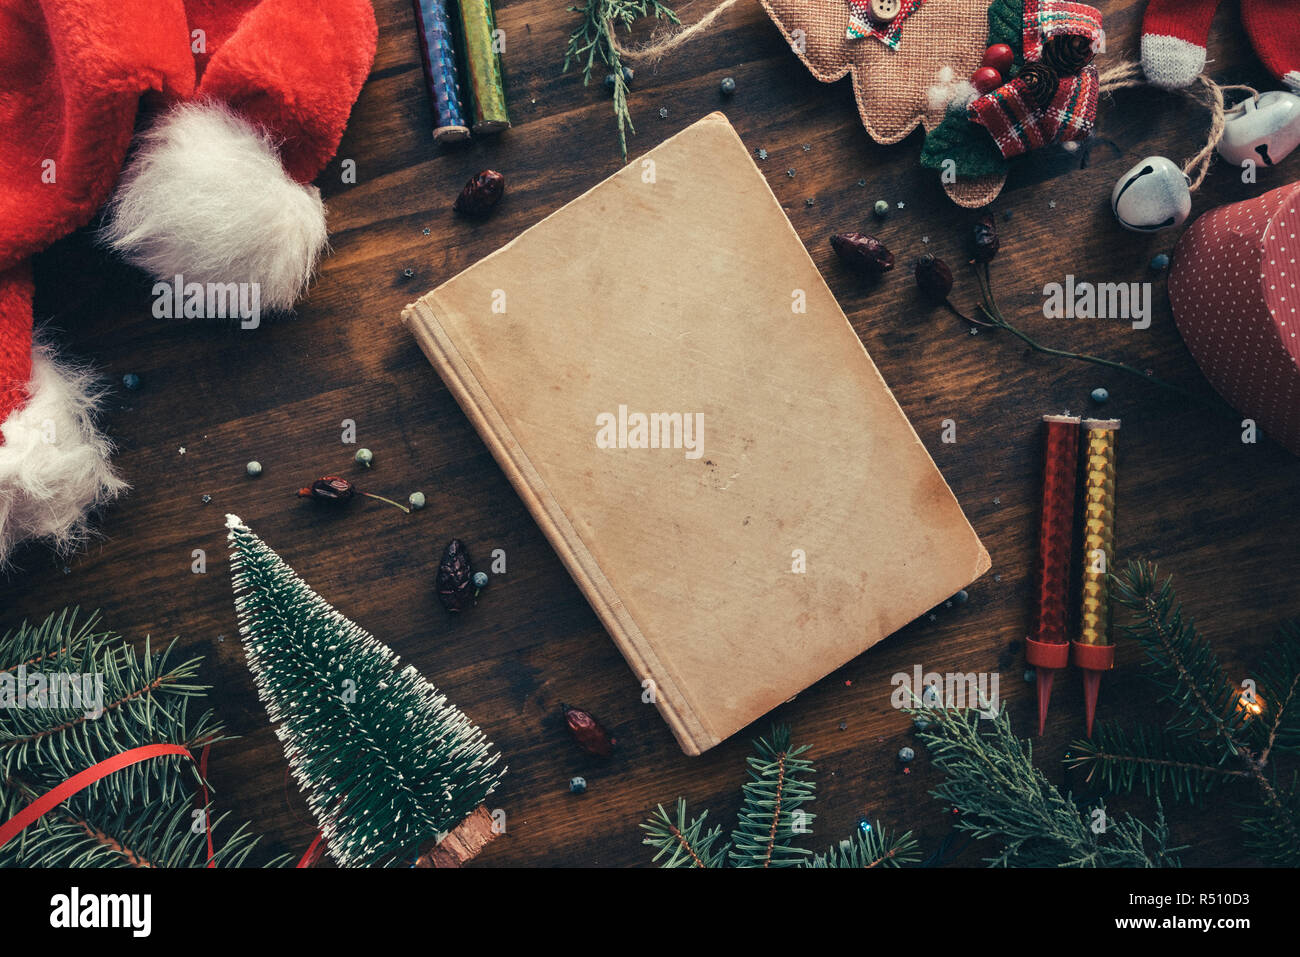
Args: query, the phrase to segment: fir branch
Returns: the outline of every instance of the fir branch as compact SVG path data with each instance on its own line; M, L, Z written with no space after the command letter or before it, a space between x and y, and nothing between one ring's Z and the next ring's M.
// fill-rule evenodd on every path
M1131 610L1136 618L1122 629L1127 637L1139 643L1148 656L1153 679L1162 690L1162 700L1175 704L1181 715L1165 725L1172 732L1195 736L1209 731L1220 737L1231 752L1238 753L1248 749L1240 734L1246 716L1238 706L1239 690L1223 671L1211 646L1197 631L1193 622L1185 619L1172 589L1172 578L1159 583L1157 566L1151 563L1130 562L1121 577L1110 576L1113 596L1117 603Z
M825 852L814 856L808 866L814 868L867 869L878 867L897 867L920 861L919 844L909 831L897 836L884 830L877 822L872 822L865 832L860 828L850 837L831 847Z
M1205 741L1187 738L1162 730L1152 731L1140 727L1130 733L1112 723L1099 723L1092 740L1076 740L1071 747L1075 755L1066 759L1071 767L1088 766L1087 780L1090 784L1096 778L1112 791L1131 791L1140 783L1149 795L1154 796L1167 786L1174 795L1192 802L1226 780L1251 778L1250 770L1223 766L1224 754L1216 758Z
M614 112L617 120L620 151L625 162L628 155L626 137L628 131L635 132L627 102L628 87L619 46L614 35L620 26L628 33L636 21L649 16L676 24L680 22L673 10L659 0L587 0L586 5L569 7L568 11L582 14L583 22L569 37L562 72L566 72L572 62L582 63L583 85L589 85L597 59L610 68L614 80L613 97Z
M935 764L948 778L931 794L959 809L956 827L976 838L1000 841L1000 851L986 861L992 866L1083 867L1144 867L1177 866L1176 848L1170 848L1162 811L1151 827L1129 816L1107 817L1104 806L1100 808L1105 825L1096 833L1091 813L1086 821L1069 795L1060 793L1032 763L1032 746L1013 735L1005 708L991 720L983 720L977 712L930 708L909 710L915 714L924 714L930 724L919 734Z
M799 810L801 805L812 800L815 786L811 780L813 769L811 762L800 756L807 751L807 745L791 749L788 725L775 726L769 739L760 738L755 743L756 754L748 758L750 780L742 787L743 799L736 827L732 830L730 859L736 867L777 867L796 866L812 852L795 847L790 843L796 834L808 833L814 815Z
M667 858L660 866L667 868L682 867L705 868L721 867L725 863L728 846L715 847L722 831L721 825L705 830L704 825L708 812L703 812L699 817L688 819L685 799L679 798L676 807L676 818L670 816L660 804L649 821L640 826L648 833L643 842L657 849L651 862L658 862L667 854Z
M1266 764L1274 749L1293 754L1300 751L1300 623L1288 620L1280 627L1273 647L1254 673L1257 695L1264 705L1262 720L1253 722L1252 726L1259 729L1260 746L1259 761Z

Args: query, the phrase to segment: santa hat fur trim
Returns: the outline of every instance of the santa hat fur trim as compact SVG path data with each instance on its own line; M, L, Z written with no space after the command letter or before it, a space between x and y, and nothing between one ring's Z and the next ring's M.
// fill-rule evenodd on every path
M208 101L178 105L143 134L107 207L107 220L101 234L102 242L159 280L170 282L179 274L185 283L257 283L262 309L289 311L305 290L327 243L325 208L316 187L299 184L286 173L271 137L220 103Z
M128 487L110 466L111 443L97 430L94 421L100 395L91 372L56 361L48 348L38 345L32 349L32 374L28 387L29 399L0 423L4 443L0 445L0 567L8 563L13 546L26 539L47 539L62 551L82 541L87 534L86 515L90 509L114 499Z

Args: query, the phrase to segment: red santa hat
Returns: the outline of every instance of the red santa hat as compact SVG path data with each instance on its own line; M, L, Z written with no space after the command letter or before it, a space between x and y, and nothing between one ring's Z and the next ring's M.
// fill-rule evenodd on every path
M376 23L368 0L161 0L0 0L0 167L10 172L0 180L0 564L24 538L48 538L61 546L78 540L87 510L114 497L125 487L109 463L110 445L93 424L97 402L92 377L57 360L46 346L33 342L31 255L88 222L107 201L103 241L160 280L258 283L263 307L288 310L304 291L326 242L325 210L313 180L335 152L376 50ZM141 96L154 97L163 112L131 145Z

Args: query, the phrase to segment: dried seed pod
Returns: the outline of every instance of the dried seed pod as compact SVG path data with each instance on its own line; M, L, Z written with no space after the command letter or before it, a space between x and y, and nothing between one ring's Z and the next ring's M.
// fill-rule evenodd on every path
M344 478L336 476L326 476L317 480L309 487L298 489L297 496L301 498L310 498L317 501L342 504L351 500L356 492L356 488L351 482Z
M986 263L995 257L1000 247L1000 242L993 217L986 213L980 217L973 229L973 257L976 262Z
M1042 49L1042 61L1062 76L1073 75L1078 73L1093 60L1096 50L1093 40L1088 36L1076 35L1056 35L1045 40Z
M892 253L875 237L855 232L835 234L831 238L831 245L842 262L864 275L875 278L892 269L895 261Z
M611 755L615 741L592 714L585 710L561 704L561 710L566 726L578 744L589 753L605 759Z
M1058 77L1054 70L1043 61L1026 64L1017 76L1017 80L1022 82L1027 92L1033 99L1040 109L1045 108L1050 104L1057 91Z
M953 274L944 261L930 254L925 254L917 262L913 273L918 289L925 298L937 303L946 300L953 286Z
M484 216L494 208L503 196L505 185L505 177L498 172L489 169L481 172L469 180L454 203L454 209L458 212L471 216Z
M464 544L458 539L452 539L445 548L436 574L435 587L440 602L450 612L458 612L475 606L477 590L473 583L473 572L472 561Z

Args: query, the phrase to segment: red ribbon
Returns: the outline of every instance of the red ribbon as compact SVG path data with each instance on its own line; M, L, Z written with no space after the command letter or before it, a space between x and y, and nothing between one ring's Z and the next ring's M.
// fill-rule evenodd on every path
M174 755L192 756L186 748L172 744L152 744L131 749L106 759L71 777L39 797L0 827L0 848L28 826L69 798L114 772L155 757ZM211 838L209 832L209 848L211 848Z

